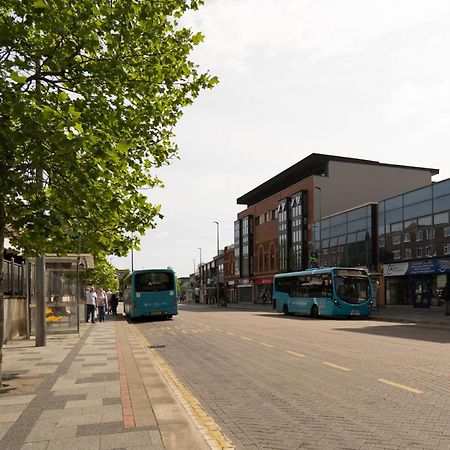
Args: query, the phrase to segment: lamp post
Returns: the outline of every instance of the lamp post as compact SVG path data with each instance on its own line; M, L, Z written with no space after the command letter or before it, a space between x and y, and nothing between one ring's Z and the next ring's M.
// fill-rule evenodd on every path
M217 249L216 270L216 291L217 307L221 306L220 305L219 296L219 222L217 221L212 222L216 224L216 231Z
M131 272L135 271L134 270L134 249L132 245L131 252ZM134 233L132 233L132 244L133 246L134 237Z
M202 250L200 247L198 248L200 256L199 265L199 275L200 293L200 299L204 298L203 297L202 288L202 276L201 272L202 256Z
M322 198L321 200L322 194L321 195L322 190L321 187L316 186L313 188L319 190L319 267L321 267L322 247L322 240L321 229L322 211Z

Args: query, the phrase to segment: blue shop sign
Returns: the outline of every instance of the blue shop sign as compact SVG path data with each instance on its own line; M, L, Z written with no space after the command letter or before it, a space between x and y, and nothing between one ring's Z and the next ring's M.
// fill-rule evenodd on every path
M409 266L406 273L412 275L416 274L420 274L441 273L450 272L450 260L446 259L436 259L438 260L433 260L415 261L409 262Z

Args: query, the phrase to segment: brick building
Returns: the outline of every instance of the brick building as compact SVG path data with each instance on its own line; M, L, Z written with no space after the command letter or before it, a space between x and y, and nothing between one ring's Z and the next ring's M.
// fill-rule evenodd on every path
M225 251L224 276L227 287L228 300L258 303L270 300L271 286L274 273L298 270L319 265L324 252L320 252L321 235L318 240L319 248L313 245L313 224L321 219L358 206L377 202L431 184L432 176L440 172L436 169L387 164L374 161L313 153L287 169L238 198L237 203L247 207L239 213L234 225L234 246ZM234 267L229 263L231 250L234 255ZM358 240L362 237L367 241L367 236L359 235Z

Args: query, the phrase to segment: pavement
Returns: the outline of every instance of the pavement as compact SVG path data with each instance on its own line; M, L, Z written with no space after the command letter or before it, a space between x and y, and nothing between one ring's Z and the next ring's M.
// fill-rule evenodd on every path
M106 323L81 323L79 334L47 335L47 346L36 348L34 340L12 340L4 346L3 371L3 386L0 390L0 449L66 449L170 449L184 450L230 449L234 446L228 441L219 428L177 378L168 366L140 333L137 327L120 315L114 317L107 314ZM413 323L450 328L450 316L446 316L444 307L424 310L394 306L376 309L369 320ZM218 309L230 311L248 310L273 312L271 305L233 304ZM190 308L218 308L213 305L189 304Z
M47 346L35 347L34 340L11 340L4 346L3 371L3 386L0 390L0 449L66 449L178 449L209 449L232 448L226 441L221 439L220 428L209 426L206 414L191 401L194 407L190 406L187 393L182 394L182 385L175 386L170 370L151 348L135 326L127 321L123 315L113 316L107 315L106 322L84 323L80 326L80 334L47 335Z

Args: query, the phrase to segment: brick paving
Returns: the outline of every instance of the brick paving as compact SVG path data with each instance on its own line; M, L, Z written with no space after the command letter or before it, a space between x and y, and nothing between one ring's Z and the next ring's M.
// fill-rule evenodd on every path
M33 341L12 341L4 347L3 373L5 386L0 390L0 448L8 449L136 449L140 448L163 449L207 449L216 447L209 445L203 432L169 388L148 350L136 336L131 327L121 315L115 320L109 317L105 323L82 324L80 335L47 336L47 346L36 348Z

